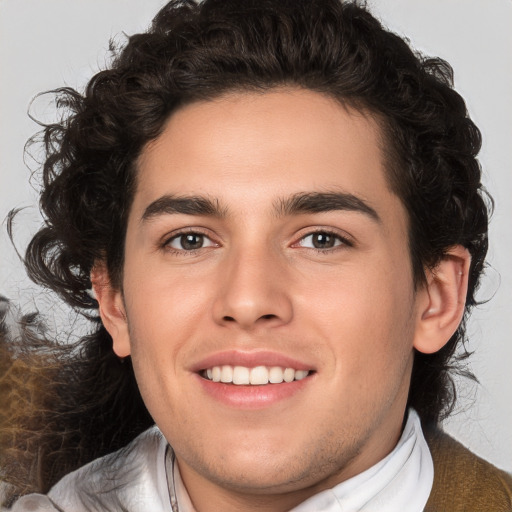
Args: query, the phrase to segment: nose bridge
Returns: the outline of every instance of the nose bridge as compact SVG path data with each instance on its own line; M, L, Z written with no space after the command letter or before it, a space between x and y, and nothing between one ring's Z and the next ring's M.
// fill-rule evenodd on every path
M286 288L285 281L286 270L283 258L266 244L251 244L233 249L225 260L222 275L222 286L220 286L214 309L215 320L219 323L236 324L245 329L249 329L259 325L279 325L289 322L293 314L289 292Z

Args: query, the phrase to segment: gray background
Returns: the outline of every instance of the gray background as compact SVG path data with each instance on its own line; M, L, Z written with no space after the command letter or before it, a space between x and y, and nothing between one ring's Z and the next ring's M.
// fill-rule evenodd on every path
M480 455L508 471L512 471L512 305L512 175L510 170L512 156L512 1L505 0L370 0L370 6L389 28L408 37L416 48L428 54L442 56L455 67L456 88L466 99L472 116L483 132L484 144L481 156L485 184L496 200L496 209L491 225L490 267L479 294L480 299L493 298L475 311L469 329L471 340L469 348L475 352L470 365L480 380L480 386L462 381L459 388L460 401L455 414L445 425L447 430ZM38 128L27 116L29 101L39 92L66 85L80 88L92 73L105 66L109 37L123 42L122 32L129 34L145 29L163 0L0 0L0 223L0 293L18 302L25 313L39 308L52 329L61 330L71 324L74 334L81 332L83 326L62 304L56 304L53 296L36 289L28 280L6 235L4 219L11 208L25 206L18 219L15 235L17 245L22 248L39 224L35 190L28 184L30 173L23 161L23 144ZM33 107L35 114L51 120L52 110L39 100Z

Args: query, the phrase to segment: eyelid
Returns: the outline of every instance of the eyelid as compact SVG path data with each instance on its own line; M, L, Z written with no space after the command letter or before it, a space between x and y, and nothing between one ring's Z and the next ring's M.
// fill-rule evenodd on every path
M181 254L190 254L203 249L207 249L211 247L219 247L221 244L214 238L209 230L199 227L189 227L177 229L165 235L160 244L164 250ZM170 245L172 241L177 239L182 236L188 234L197 234L207 239L212 243L210 245L196 249L187 250L175 248Z
M180 228L166 234L159 245L165 250L181 254L192 254L203 249L207 249L213 247L220 247L222 244L216 239L219 238L211 235L211 230L196 226L190 226L188 227ZM310 249L322 252L334 251L342 247L353 247L355 244L354 238L344 231L332 227L314 226L301 229L295 238L295 240L290 247L301 247L301 242L308 237L318 233L324 233L334 237L341 242L333 247L324 249L304 247L306 249ZM179 237L188 234L195 234L200 235L209 240L210 245L196 249L187 250L175 248L170 246L171 242Z
M304 228L297 236L296 241L292 245L292 247L301 247L300 243L306 238L315 234L322 233L332 236L341 241L341 243L331 248L321 249L305 247L307 249L311 249L324 252L332 251L344 246L347 247L353 247L355 243L354 239L346 232L330 227L315 226L315 227Z
M175 236L168 240L167 247L172 247L173 249L185 252L192 252L195 250L203 249L209 247L216 246L215 242L214 242L207 236L200 233L188 233L196 236L200 236L204 242L205 241L210 242L195 249L186 249L172 246L173 242L179 241L182 237L187 235L187 233L183 233Z

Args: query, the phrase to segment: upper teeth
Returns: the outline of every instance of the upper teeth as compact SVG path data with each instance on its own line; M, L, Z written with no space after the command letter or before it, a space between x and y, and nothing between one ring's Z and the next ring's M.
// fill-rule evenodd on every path
M292 368L285 368L274 366L273 367L259 366L251 368L240 366L222 365L224 366L215 366L206 370L203 375L214 382L231 383L238 385L264 385L270 383L276 384L284 382L290 382L303 379L310 373L306 370L296 370Z

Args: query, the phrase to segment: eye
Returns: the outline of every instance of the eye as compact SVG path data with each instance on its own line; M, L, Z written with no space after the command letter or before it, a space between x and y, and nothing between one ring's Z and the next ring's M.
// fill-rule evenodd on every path
M330 249L342 245L351 245L347 240L336 234L330 232L324 231L319 231L314 233L309 234L300 239L297 245L301 247L317 249L321 250L324 249Z
M170 239L166 244L166 246L176 250L185 251L192 251L200 249L207 247L211 247L217 245L206 236L200 233L189 232L177 235Z

